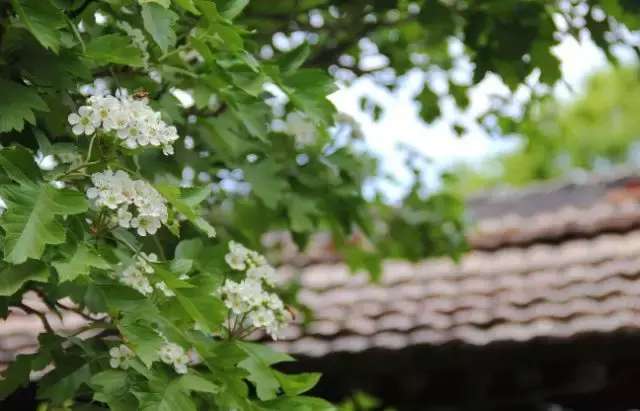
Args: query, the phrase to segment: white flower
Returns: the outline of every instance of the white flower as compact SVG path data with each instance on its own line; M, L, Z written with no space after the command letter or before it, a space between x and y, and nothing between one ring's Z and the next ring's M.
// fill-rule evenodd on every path
M105 132L113 132L120 139L123 146L132 149L148 146L161 147L165 155L173 154L173 143L180 138L176 128L165 123L161 118L161 114L153 110L149 105L147 99L137 99L130 96L126 89L118 89L114 95L103 93L89 97L85 106L80 107L78 113L71 113L68 118L69 122L72 126L73 133L78 135L83 134L91 135L98 129Z
M316 137L316 127L305 114L299 111L288 113L285 119L285 132L295 138L296 143L300 146L304 146L314 144Z
M95 116L91 107L87 106L81 106L78 111L78 113L73 113L69 114L68 119L69 124L72 125L72 131L75 135L79 135L83 134L90 135L94 134L96 130L100 123L99 119Z
M225 255L225 261L232 269L241 271L246 269L246 258L247 260L249 250L241 244L231 241L228 243L230 252Z
M134 263L126 268L121 274L120 281L124 284L136 290L145 296L149 295L153 292L153 288L150 283L148 279L145 275L140 269L138 265Z
M102 78L96 78L92 84L87 84L80 87L80 93L85 96L103 96L109 94L109 86L108 79Z
M115 368L127 369L129 366L129 360L134 357L134 354L126 345L122 344L118 346L112 347L109 351L110 357L110 367Z
M259 266L251 267L247 270L247 277L256 280L261 280L268 284L272 286L275 284L276 276L276 272L274 268L268 264L264 264Z
M243 327L264 328L275 339L290 320L290 315L279 297L275 293L270 293L263 289L260 280L248 278L238 283L231 280L226 280L222 287L218 290L218 294L222 299L226 306L233 314L234 318L245 318Z
M115 128L114 114L119 111L120 106L118 100L112 96L101 97L103 96L91 96L88 100L91 104L93 115L102 126L107 131Z
M155 284L156 289L157 289L163 293L166 297L171 297L175 296L175 293L170 289L168 287L164 281L159 282Z
M168 218L168 211L165 199L148 183L142 180L132 180L126 172L120 170L115 172L109 170L91 175L93 187L88 188L86 192L87 198L93 200L96 206L117 210L116 215L112 216L114 223L124 228L135 228L139 235L155 234L162 224L166 223Z
M118 209L117 216L117 221L119 226L125 228L129 228L130 226L130 222L133 216L131 212L128 211L126 206L123 206Z
M58 165L58 161L56 160L55 156L50 154L45 156L41 151L37 151L35 158L35 161L40 169L45 170L52 170Z
M159 351L159 357L161 361L169 365L173 366L175 371L180 374L186 374L188 370L187 371L187 366L190 362L190 358L182 347L174 343L168 342L161 347Z
M146 236L148 234L154 235L161 226L161 221L158 219L152 216L141 215L132 219L130 223L131 227L136 228L138 235L142 236Z

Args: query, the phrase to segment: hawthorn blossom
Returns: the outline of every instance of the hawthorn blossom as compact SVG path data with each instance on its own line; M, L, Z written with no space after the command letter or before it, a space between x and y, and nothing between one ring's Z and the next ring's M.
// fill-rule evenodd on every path
M291 319L289 313L286 309L283 302L275 293L271 293L263 288L261 281L254 279L247 278L239 282L227 279L218 292L225 305L231 312L233 317L243 319L242 327L247 329L250 328L265 328L266 332L273 338L276 339L281 331Z
M91 178L93 186L87 189L86 194L89 199L94 201L95 205L99 207L105 207L111 210L117 210L113 217L114 223L123 228L135 228L139 236L153 235L168 220L168 211L165 200L148 182L141 180L132 180L126 172L119 170L115 172L109 170L93 174Z
M134 353L126 345L122 344L121 345L113 347L109 351L110 359L109 363L112 368L119 368L125 370L129 367L129 361L134 358Z
M190 362L190 358L182 347L174 343L167 342L160 348L159 353L159 357L161 361L169 365L173 366L174 370L179 374L186 374L188 370L187 366Z
M235 270L242 271L248 268L262 266L267 264L266 258L255 251L247 248L243 245L234 241L229 241L229 252L225 256L225 260L230 267Z
M124 284L134 289L142 294L146 296L153 293L153 288L148 278L140 269L136 264L132 264L122 271L120 277L120 281Z
M278 295L269 291L264 287L274 287L276 279L276 271L267 261L265 257L237 242L229 241L229 251L225 256L225 260L230 267L237 271L245 271L245 278L239 282L227 279L222 286L218 289L216 294L220 297L230 312L234 325L237 319L241 319L240 327L244 329L262 328L275 339L290 320L291 315Z
M246 269L246 261L248 254L248 249L241 244L237 243L233 241L229 241L229 248L230 252L225 255L225 261L232 269L240 271Z
M118 89L115 96L107 93L103 93L89 96L86 101L87 105L81 106L77 113L71 113L67 118L72 127L73 133L77 135L93 135L96 131L111 132L117 136L122 146L132 149L148 146L161 147L164 154L169 155L174 154L173 143L180 138L176 128L165 123L162 119L160 113L155 111L150 107L146 98L140 99L130 96L126 89Z
M275 285L276 273L275 269L271 266L267 264L251 267L248 269L246 274L248 278L256 280L262 280L266 283L271 286Z
M154 289L149 279L148 275L156 272L150 263L157 262L157 256L153 253L148 254L141 252L135 259L133 263L128 266L120 273L119 278L120 282L134 289L144 295L147 296L153 293Z
M78 113L73 113L69 114L68 119L69 124L72 126L72 132L76 135L83 135L81 134L91 135L95 133L96 129L100 124L99 118L94 115L93 110L90 106L82 106L78 109Z
M166 297L171 297L175 296L175 293L170 289L168 287L164 281L161 281L155 284L155 288L162 292Z

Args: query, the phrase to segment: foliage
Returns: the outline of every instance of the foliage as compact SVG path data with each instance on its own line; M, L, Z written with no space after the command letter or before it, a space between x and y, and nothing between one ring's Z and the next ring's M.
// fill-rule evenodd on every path
M610 48L614 44L627 43L620 27L624 23L631 31L640 28L639 10L634 2L621 0L599 1L564 0L560 1L534 0L411 0L378 1L352 0L282 0L276 5L266 2L252 2L240 20L248 24L261 27L257 37L258 46L268 46L265 55L272 47L274 37L288 36L296 46L303 38L314 46L306 50L311 65L329 68L339 78L349 80L368 74L382 86L392 88L400 83L402 75L414 69L444 73L448 86L444 91L425 81L414 98L422 107L420 114L427 123L440 115L439 97L449 96L463 110L468 104L467 90L484 79L487 74L496 74L512 91L521 86L532 73L538 72L540 84L552 85L561 78L560 62L550 49L568 35L578 39L581 32L587 32L595 43L614 61ZM473 66L470 78L457 76L457 68L464 59Z
M522 138L522 145L514 151L489 160L478 168L460 166L452 171L457 181L454 185L462 193L502 184L524 185L537 180L544 180L560 176L575 169L594 170L635 160L633 149L640 131L640 122L635 112L635 106L640 96L640 81L637 68L619 68L594 75L588 82L584 93L573 101L565 102L548 99L532 108L515 130Z
M372 411L376 410L391 411L395 411L395 408L388 407L382 408L381 405L381 401L371 395L364 392L359 391L356 392L350 397L344 400L339 404L338 409L340 411Z
M273 269L256 250L265 233L287 229L301 248L316 231L329 231L338 250L352 267L379 273L381 260L387 257L416 259L443 253L455 255L463 250L460 201L448 193L428 197L417 183L399 205L390 206L376 197L367 201L361 188L376 173L376 160L356 149L357 125L337 113L327 97L336 87L325 69L345 53L357 53L356 44L365 36L377 44L399 74L413 66L450 68L452 60L445 47L447 37L463 37L476 68L474 83L493 70L514 88L534 67L544 68L544 82L556 79L557 62L547 48L554 43L551 7L540 1L514 2L423 2L419 8L404 2L347 2L305 1L254 2L225 0L0 0L0 171L0 193L5 209L1 217L0 315L7 316L9 306L39 316L45 328L38 353L19 356L0 381L0 398L28 382L30 372L56 366L38 382L38 397L51 409L176 410L321 410L333 408L325 401L304 395L318 380L317 374L285 375L272 366L292 358L243 339L258 327L276 336L289 315L272 282ZM74 311L90 322L71 336L54 333L46 315L20 300L26 291L34 291L53 312ZM301 25L318 34L318 45L304 44L266 58L259 53L276 32ZM426 88L420 95L426 117L437 116L436 95ZM317 8L327 23L316 29L308 22L309 10ZM465 87L452 83L450 90L463 105ZM607 2L607 11L625 17L615 2ZM411 59L422 53L429 57L425 66ZM339 138L332 138L339 128L348 131Z
M363 198L362 185L375 171L375 161L351 147L357 126L347 118L339 117L340 128L348 131L344 141L333 140L331 131L338 117L326 96L335 89L334 80L322 70L304 67L305 52L281 53L275 61L263 61L255 56L253 30L233 22L247 4L242 1L176 0L14 0L0 2L0 90L3 100L0 110L0 182L1 214L0 315L6 317L9 306L39 316L45 328L38 353L19 356L0 379L0 399L29 382L29 373L55 365L37 384L43 409L184 410L332 410L326 401L304 395L319 379L318 373L287 375L273 367L294 359L260 344L243 341L258 328L276 337L292 316L277 292L274 270L260 254L230 239L258 248L263 234L278 229L290 229L301 246L316 231L329 230L354 264L375 271L385 254L421 256L432 253L426 245L444 240L423 234L418 254L413 239L399 239L393 253L381 247L386 233L372 230L373 218L393 218L401 209ZM27 290L35 292L52 313L74 312L87 320L87 326L71 334L55 333L47 316L20 299ZM348 240L357 232L368 238L368 255ZM424 224L403 226L408 234L426 229Z

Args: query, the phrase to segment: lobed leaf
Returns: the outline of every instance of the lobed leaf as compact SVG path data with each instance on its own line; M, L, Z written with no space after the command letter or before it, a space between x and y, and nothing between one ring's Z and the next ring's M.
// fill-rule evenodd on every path
M0 194L8 206L5 212L0 219L0 226L5 230L4 251L4 260L14 264L21 264L29 258L36 259L41 257L47 244L62 244L65 240L65 228L59 217L87 212L88 204L83 193L67 189L57 189L46 183L19 186L13 185L0 186Z

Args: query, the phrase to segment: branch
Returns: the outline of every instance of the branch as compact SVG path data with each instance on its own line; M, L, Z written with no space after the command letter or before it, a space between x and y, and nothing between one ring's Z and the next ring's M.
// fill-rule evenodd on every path
M95 0L85 0L79 7L69 13L69 17L71 18L75 18L77 17L84 12L84 10Z
M104 322L100 319L96 319L85 313L81 310L76 308L67 306L59 302L57 302L54 304L64 310L72 312L81 316L85 319L94 323L97 323Z
M18 306L26 312L30 314L34 314L39 317L44 327L47 332L52 334L56 334L55 331L50 324L47 318L46 319L46 314L36 310L29 306L21 302Z

